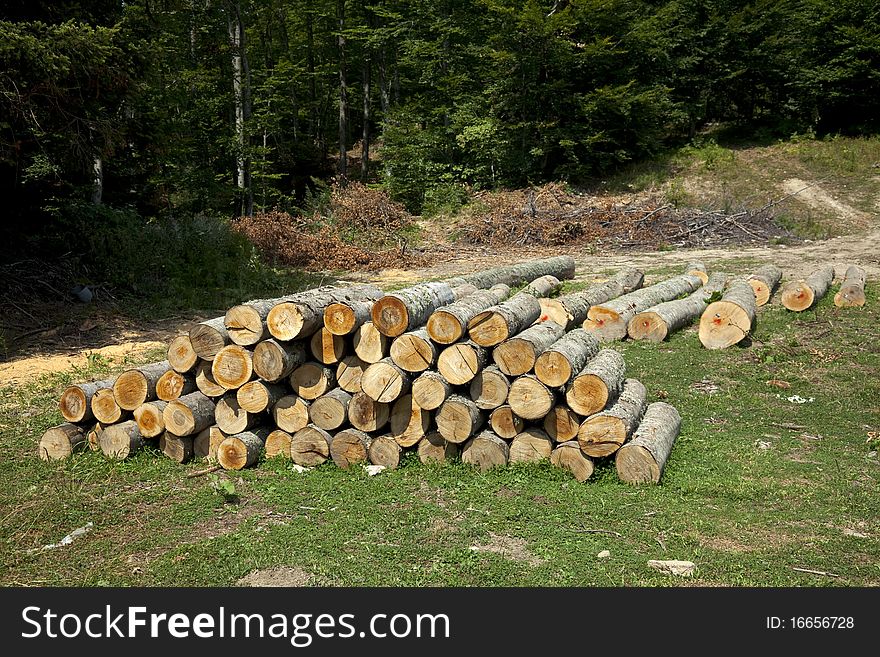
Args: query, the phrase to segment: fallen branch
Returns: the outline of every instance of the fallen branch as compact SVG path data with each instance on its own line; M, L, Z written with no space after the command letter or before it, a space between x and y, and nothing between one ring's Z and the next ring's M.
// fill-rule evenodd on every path
M200 470L188 473L184 476L187 478L193 478L201 476L220 470L221 466L217 464L202 470Z
M840 575L824 571L796 567L792 567L792 570L800 572L822 576L837 578L841 577Z

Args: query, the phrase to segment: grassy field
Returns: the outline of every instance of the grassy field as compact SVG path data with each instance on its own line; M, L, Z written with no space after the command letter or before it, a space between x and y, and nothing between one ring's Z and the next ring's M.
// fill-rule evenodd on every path
M44 463L36 457L36 443L43 429L60 421L55 402L64 384L103 376L112 370L97 358L85 369L42 379L30 385L0 388L0 585L144 586L149 585L230 585L254 570L289 565L304 583L319 585L506 586L674 585L847 586L880 584L880 461L877 457L880 395L877 294L870 286L866 309L836 310L829 294L816 309L795 316L777 305L763 307L750 345L713 353L702 348L692 328L659 345L619 344L631 374L646 383L651 400L668 400L682 412L683 428L659 487L632 487L618 482L612 463L602 463L584 485L548 465L519 466L482 473L462 464L425 468L410 454L401 469L369 478L362 470L342 471L331 463L303 474L277 460L243 472L186 478L203 464L181 466L149 449L124 462L112 462L90 452L60 463ZM687 559L698 564L693 579L680 579L649 569L648 559ZM64 548L38 550L91 521L93 530ZM833 575L813 575L793 568L822 571Z

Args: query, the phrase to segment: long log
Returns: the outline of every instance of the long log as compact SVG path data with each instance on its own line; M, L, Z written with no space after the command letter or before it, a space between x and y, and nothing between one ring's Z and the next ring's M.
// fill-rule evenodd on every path
M236 396L239 406L246 411L254 414L271 410L280 399L287 395L288 389L283 385L269 383L261 380L255 380L247 383L236 391Z
M170 341L167 353L167 359L172 369L180 373L187 373L192 371L196 366L199 360L188 334L177 336Z
M582 483L591 477L594 471L594 465L593 460L582 452L577 441L573 440L559 444L551 453L550 460L551 464L559 468L565 469L572 473L576 480Z
M633 484L644 483L658 483L680 430L681 418L677 410L672 406L663 402L655 402L649 405L639 426L630 441L618 450L615 460L617 474L622 481Z
M493 365L481 370L470 383L469 392L477 407L483 410L493 410L506 402L510 387L510 380L497 366Z
M736 344L744 339L750 332L754 323L756 312L755 295L750 284L744 278L735 278L729 281L721 299L708 305L701 316L698 335L703 346L710 349L722 349Z
M526 429L515 437L510 445L509 454L509 463L522 462L538 462L549 458L553 449L553 443L549 436L543 431L537 428L531 427Z
M166 431L162 434L159 444L159 448L166 456L179 463L185 463L192 459L194 455L194 437L190 436L180 437L172 434Z
M253 351L252 358L253 369L257 376L269 382L277 382L289 376L296 368L305 363L307 359L305 346L300 342L282 343L272 339L268 339L257 344Z
M296 368L290 376L290 385L294 393L307 400L313 400L325 394L335 386L335 374L333 370L318 363L308 362Z
M126 459L144 446L144 440L140 433L136 422L130 420L115 425L106 427L100 438L101 451L108 457L114 459Z
M866 299L865 295L866 275L865 270L856 265L850 265L847 269L845 275L838 292L834 295L834 304L838 307L859 307L864 306Z
M578 373L567 387L565 391L566 402L570 408L580 415L587 417L602 410L610 400L614 399L619 394L625 378L626 368L623 358L619 352L611 349L603 349Z
M833 266L824 266L812 272L807 278L789 282L783 286L780 294L783 305L791 311L800 312L807 310L824 297L833 282L834 274Z
M217 461L225 470L238 470L256 464L263 453L265 442L270 432L268 427L260 427L252 430L228 436L221 442L217 449Z
M146 402L133 411L134 419L138 426L141 435L145 438L155 438L161 436L165 431L165 427L163 415L164 410L167 405L166 401L154 401L150 402Z
M438 348L431 339L425 327L402 334L393 340L390 349L390 357L397 366L409 372L415 373L422 372L430 368L436 363L438 355Z
M167 430L176 435L183 436L197 434L214 423L215 402L200 392L195 392L167 403L163 411L163 419Z
M336 371L336 377L339 387L352 394L362 391L362 378L364 373L370 365L355 355L349 355L342 359L338 365Z
M437 360L437 369L450 384L457 385L463 385L469 383L482 370L489 360L489 354L488 350L472 341L466 341L451 345L442 350Z
M379 332L374 323L370 322L366 322L359 327L355 332L353 338L353 345L356 355L363 361L370 364L378 362L387 356L389 352L390 341L388 337Z
M332 435L326 431L314 425L310 424L292 435L291 446L291 458L296 464L306 467L313 467L323 463L330 457L330 445L333 439Z
M510 449L507 443L492 432L485 430L466 442L462 447L461 456L463 462L479 467L481 471L486 471L494 467L507 466L509 459Z
M399 466L402 455L402 449L398 443L390 436L380 436L373 439L368 448L368 454L370 462L375 465L381 465L388 469L395 469Z
M92 396L91 403L91 410L95 419L103 424L108 425L119 423L129 417L131 413L120 408L116 400L112 387L97 390Z
M479 313L504 301L510 295L510 289L506 284L495 285L487 290L481 290L463 299L437 309L432 313L427 322L426 330L432 340L439 344L452 344L459 341L466 334L468 323Z
M241 346L232 344L223 348L215 355L212 365L212 374L215 381L228 390L237 389L253 378L253 352Z
M512 439L524 430L525 426L524 420L513 412L512 408L508 405L502 405L493 410L489 417L489 424L493 432L502 438L508 440Z
M71 423L65 423L46 430L39 441L38 454L42 460L57 460L69 457L75 450L84 448L89 445L82 427Z
M553 276L536 279L521 292L501 303L486 309L475 316L468 322L468 334L471 340L480 346L492 347L517 334L541 317L541 307L538 297L547 297L562 284Z
M509 376L519 376L532 370L539 356L565 334L564 327L552 321L546 321L530 327L519 334L506 340L493 349L493 361L503 373Z
M272 415L275 425L279 428L291 434L304 428L309 422L309 414L310 402L295 395L288 395L281 398L272 409Z
M664 302L640 312L633 316L628 325L628 334L633 339L654 342L661 342L672 333L691 324L702 315L714 293L724 290L730 275L719 272L713 272L707 283L685 298Z
M162 401L171 401L185 395L197 390L195 375L177 373L174 369L168 369L159 379L156 384L155 390L157 398Z
M212 361L217 352L230 343L230 339L226 329L224 317L218 317L195 325L189 332L189 336L192 348L198 357L204 360Z
M421 463L426 464L432 463L439 464L445 463L450 461L457 457L459 453L459 445L446 441L439 432L434 431L429 433L418 442L417 451Z
M365 432L353 428L349 428L335 434L330 445L330 455L335 464L341 468L346 469L350 466L369 461L368 451L373 438Z
M575 260L568 255L520 262L513 265L501 266L445 280L451 285L472 284L481 289L485 289L498 284L504 284L512 288L545 275L552 275L561 280L573 278L575 273Z
M514 380L511 386L507 402L515 414L522 418L529 420L537 420L543 418L553 407L555 403L555 397L552 391L543 384L533 375L524 375Z
M580 427L582 418L568 407L562 404L558 404L544 417L543 424L544 430L553 441L559 443L570 441L578 436L578 431Z
M333 303L326 308L324 314L324 325L332 334L343 336L352 334L363 324L370 321L374 301L351 301L347 303Z
M367 432L374 432L380 429L388 422L390 414L390 404L375 401L362 391L353 395L349 405L349 421L354 428Z
M778 286L783 273L777 265L769 264L761 267L747 278L754 291L756 299L756 305L759 307L768 303L771 296Z
M371 365L363 375L361 381L362 391L377 402L390 403L409 392L411 384L411 378L410 374L395 364L390 357Z
M437 412L436 417L437 430L447 441L458 444L462 443L475 434L486 422L487 414L479 409L472 400L461 395L451 395L443 404Z
M694 275L701 279L703 285L706 285L709 279L709 275L705 265L701 262L690 262L685 268L685 273L688 274Z
M432 418L431 412L422 408L415 403L411 394L407 394L396 400L392 406L390 413L390 435L403 448L412 447L427 434Z
M535 374L540 381L549 387L556 388L567 385L586 365L599 352L599 341L589 332L582 328L577 328L569 332L545 350L537 359L534 366Z
M325 309L331 304L356 300L360 301L378 299L384 293L374 285L360 285L344 288L320 288L299 294L295 301L288 301L273 306L266 318L266 324L271 335L280 340L291 340L302 337L308 337L323 326Z
M79 384L68 386L62 393L59 400L59 409L64 419L70 423L82 423L95 419L91 406L92 398L98 390L111 389L115 380L111 378L105 380Z
M269 337L269 332L265 322L269 313L275 306L288 302L295 302L304 295L313 295L321 292L326 293L335 289L331 285L304 292L284 296L279 298L251 300L233 307L228 310L224 318L224 323L231 341L242 346L251 346Z
M620 396L613 406L584 420L577 432L577 439L581 449L586 455L597 458L611 455L619 449L631 435L641 420L647 406L647 391L644 385L636 379L628 378L624 383Z
M322 327L312 334L309 342L311 354L316 361L326 365L334 365L340 361L345 354L345 349L346 345L345 340L342 336L332 334L326 328Z
M554 298L543 298L539 300L542 310L541 321L551 320L563 326L568 330L583 324L591 307L605 302L638 289L642 286L644 278L641 271L631 268L625 268L604 282L592 285L585 290Z
M156 386L161 376L171 368L167 360L124 371L115 379L113 386L113 393L117 403L123 410L132 411L144 402L156 399Z
M440 307L456 301L453 287L444 282L431 282L410 287L387 294L378 300L373 306L371 313L372 322L381 333L392 338L425 324L432 313Z
M446 379L439 373L430 370L424 372L412 382L411 389L414 402L420 407L426 410L435 410L440 407L445 400L452 394L452 387Z
M232 435L243 432L253 427L258 424L260 417L256 414L248 412L240 407L235 393L229 393L220 399L216 404L214 414L214 421L221 431L227 434Z
M267 437L264 446L264 454L266 459L270 458L281 457L286 459L290 459L292 439L292 435L288 432L281 429L275 429Z
M208 361L200 361L196 368L196 385L199 391L205 395L212 398L219 397L227 393L227 389L218 383L214 379L212 371L212 362Z
M352 398L351 394L339 388L335 388L312 402L309 411L309 416L312 423L319 428L328 431L336 430L347 422L349 404Z

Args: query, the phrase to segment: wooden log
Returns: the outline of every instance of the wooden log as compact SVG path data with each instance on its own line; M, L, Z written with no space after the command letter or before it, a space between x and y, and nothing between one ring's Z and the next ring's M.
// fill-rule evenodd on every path
M402 449L398 443L390 436L380 436L373 439L368 448L368 456L371 463L375 465L381 465L388 469L395 469L399 466L402 455Z
M630 268L624 268L606 281L592 285L583 291L561 296L557 298L544 298L538 299L542 309L540 321L551 320L565 327L567 331L577 326L582 326L587 317L591 307L605 302L638 289L643 285L643 275L641 271Z
M592 476L594 469L594 464L593 460L582 452L577 441L573 440L558 445L551 454L550 459L551 464L557 467L567 470L572 473L576 480L582 483Z
M159 444L159 448L166 456L179 463L185 463L191 460L194 455L194 436L188 436L180 437L166 431L162 434Z
M256 464L263 453L265 442L270 432L267 427L260 427L252 430L228 436L221 442L217 449L217 461L225 470L238 470Z
M170 341L167 353L167 359L171 368L175 371L183 374L193 371L198 363L199 359L192 345L189 335L180 335L175 337Z
M663 402L654 402L647 407L643 418L630 441L618 450L615 460L617 473L620 479L627 483L658 483L661 477L667 461L680 430L681 418L677 410L672 406Z
M306 467L313 467L323 463L330 457L330 445L333 439L332 435L317 426L310 424L292 435L291 444L291 458L296 464Z
M543 383L552 388L562 387L568 384L586 365L599 352L599 342L590 332L579 328L569 332L547 348L537 359L534 366L536 377Z
M470 383L469 392L477 407L483 410L493 410L506 402L510 387L510 380L497 366L491 365L481 370Z
M237 389L253 378L253 352L241 346L232 344L223 348L215 355L212 365L212 374L215 381L228 390Z
M346 303L333 303L326 308L324 314L324 327L333 334L342 336L352 334L363 324L370 321L374 301L353 301Z
M705 266L702 262L690 262L685 268L685 273L688 274L694 275L701 279L703 285L706 285L709 279L709 275Z
M186 394L196 391L197 388L194 375L178 373L172 369L168 369L159 379L156 384L156 397L162 401L170 401Z
M429 433L417 443L417 453L422 464L436 463L440 464L449 462L456 458L459 453L459 445L446 441L439 432L434 431Z
M617 397L622 387L625 378L626 370L624 360L620 353L611 349L602 349L574 378L565 390L566 401L569 407L577 413L586 417L602 410L609 401Z
M429 336L425 327L405 333L394 339L390 348L390 356L395 364L406 371L415 373L422 372L430 368L436 363L438 355L438 349Z
M503 373L509 376L518 376L530 372L534 367L539 356L565 334L564 327L549 320L530 327L519 334L506 340L493 349L493 361Z
M683 274L663 281L654 285L637 290L600 305L592 306L582 327L591 332L601 341L619 340L625 337L630 319L636 314L658 304L692 292L702 285L702 280L693 274Z
M330 456L337 466L344 469L356 464L365 463L369 460L368 451L373 439L369 434L353 428L349 428L335 434L330 445Z
M265 458L283 457L289 460L291 453L292 435L284 430L276 429L271 432L267 437L264 446L264 452Z
M301 342L282 343L272 339L268 339L257 344L252 355L253 369L257 376L269 382L277 382L289 376L296 368L305 363L307 359L305 346Z
M549 458L553 450L553 443L549 436L543 431L537 428L532 427L526 429L515 437L510 445L508 463L523 462L538 462Z
M38 449L38 455L43 460L57 460L69 457L75 450L84 448L89 445L86 436L82 427L71 423L63 423L45 431L39 442Z
M122 410L116 401L112 387L98 390L92 395L91 404L91 411L96 420L106 425L116 424L126 419L130 416L130 412Z
M633 339L654 342L661 342L672 333L691 324L702 315L714 293L723 291L729 279L729 274L714 271L705 285L684 298L661 303L638 313L631 318L628 325L628 334Z
M833 281L834 271L831 266L824 266L812 272L807 278L789 282L784 285L780 294L783 305L791 311L800 312L807 310L825 296Z
M494 286L487 290L481 290L463 299L437 309L432 313L427 322L426 330L431 339L437 343L446 345L456 343L465 336L468 324L477 314L504 301L510 295L510 289L507 285L501 284Z
M309 412L311 422L316 426L324 430L329 431L337 429L347 422L349 404L352 398L351 394L339 388L335 388L312 402Z
M91 425L85 433L88 446L91 451L100 451L100 435L107 426L100 422L96 422L92 425Z
M484 367L490 358L488 350L472 341L467 341L450 345L441 351L437 360L437 368L439 372L451 385L463 385L469 383Z
M310 351L315 360L326 365L333 365L339 362L345 354L345 339L341 336L332 334L327 329L322 327L313 334L310 339Z
M333 370L318 363L308 362L296 368L290 376L290 385L294 393L307 400L313 400L325 394L335 386L335 374Z
M230 339L226 329L224 317L218 317L195 325L189 332L189 336L192 348L198 357L204 360L212 361L217 353L224 347L230 343Z
M156 399L156 386L161 376L171 368L167 360L124 371L115 379L113 386L113 393L117 403L123 410L132 411L143 403Z
M167 402L158 401L146 402L133 411L134 419L138 426L140 434L145 438L153 438L160 437L165 431L165 427L163 415Z
M486 471L494 467L504 466L508 464L510 449L507 443L492 432L485 430L466 442L462 447L461 456L463 462L479 467L481 471Z
M412 447L427 434L432 419L431 412L422 408L415 403L411 394L407 394L396 400L391 407L390 416L390 435L403 448Z
M209 361L202 361L197 365L196 372L196 385L199 391L206 396L214 398L226 394L227 389L218 383L214 379L212 371L212 363Z
M239 405L243 410L254 414L271 410L280 399L287 395L288 391L287 386L269 383L261 380L255 380L247 383L237 390L236 397Z
M442 282L431 282L410 287L387 294L378 300L373 306L371 313L372 322L381 334L391 337L395 337L425 324L432 313L440 307L456 301L452 286Z
M513 412L512 408L508 405L502 405L493 410L489 417L489 423L493 432L502 438L508 440L512 439L524 430L525 426L524 420Z
M346 303L353 300L364 301L379 299L384 293L374 285L359 285L340 288L320 288L301 293L295 301L288 301L275 305L269 312L266 318L267 327L272 336L280 340L290 340L310 336L323 326L325 309L332 303Z
M336 289L331 285L277 298L252 300L233 307L228 310L224 318L224 323L231 341L242 346L250 346L254 345L270 336L266 321L268 314L275 306L289 302L295 302L304 296L326 293Z
M755 294L756 300L756 305L759 307L768 303L771 296L778 286L783 273L780 268L773 264L769 264L761 267L747 278Z
M250 413L240 407L235 393L229 393L216 402L214 414L214 422L225 434L232 435L243 432L253 427L259 422L260 416L254 413Z
M380 429L388 422L390 415L390 404L382 403L375 401L362 391L353 395L349 405L349 422L354 428L367 432L374 432Z
M363 361L356 355L350 355L342 359L338 365L336 371L336 377L339 387L348 392L353 394L362 391L361 381L364 373L369 366L369 364Z
M460 285L466 283L470 283L481 289L485 289L497 284L504 284L511 287L517 286L545 275L553 275L560 279L568 279L574 277L575 271L575 262L571 256L556 256L550 258L525 261L510 265L493 268L446 280L451 285Z
M543 418L543 424L544 430L551 439L555 442L560 443L569 441L577 437L582 418L568 407L562 404L558 404Z
M215 402L200 392L195 392L167 403L163 411L163 418L166 430L178 436L183 436L196 434L207 428L214 423Z
M216 425L212 425L195 435L193 442L194 457L207 459L210 462L217 462L217 451L220 445L227 436Z
M390 357L371 365L362 376L362 391L377 402L390 403L407 393L411 386L411 378L410 374L395 364Z
M431 370L428 370L424 372L412 382L411 389L413 400L418 406L426 410L435 410L440 407L445 400L452 394L452 387L446 379L440 374Z
M296 395L288 395L281 398L272 409L272 415L275 425L280 429L291 434L304 428L309 422L309 414L310 402Z
M437 430L447 441L458 444L462 443L475 434L486 422L487 416L486 412L480 410L472 400L461 395L451 395L442 405L437 412L436 419Z
M353 339L353 345L356 355L363 361L370 364L378 362L387 356L389 352L390 341L388 337L379 332L375 325L371 322L367 322L362 325L355 331Z
M721 349L734 345L741 341L750 333L755 319L756 311L755 296L750 284L744 278L734 278L728 284L721 299L708 305L701 316L698 335L703 346L710 349Z
M616 452L632 434L643 416L647 405L647 391L644 385L636 379L629 378L625 380L620 396L612 407L589 417L582 423L577 431L577 437L580 448L586 455L597 458L608 456Z
M528 288L503 302L490 307L477 314L468 322L468 335L473 342L484 347L492 347L517 334L541 317L541 307L536 295L531 292L540 291L536 288Z
M533 375L524 375L514 380L511 386L507 401L514 413L520 417L529 420L537 420L542 418L550 412L556 401L553 392L542 383Z
M105 428L100 437L99 443L102 451L108 458L117 459L126 459L144 446L144 440L138 429L137 423L132 420L128 420Z
M95 419L91 406L92 398L98 390L107 389L112 389L114 379L105 379L107 380L79 384L68 386L62 393L59 400L59 409L64 419L70 423L82 423Z
M866 275L865 270L856 265L850 265L847 269L845 275L838 292L834 295L834 304L838 307L859 307L864 306L866 299L865 295Z

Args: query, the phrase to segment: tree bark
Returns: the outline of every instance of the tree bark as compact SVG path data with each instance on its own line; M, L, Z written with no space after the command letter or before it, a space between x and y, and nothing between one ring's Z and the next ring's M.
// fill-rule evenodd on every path
M314 400L330 391L336 384L334 371L329 368L313 362L307 362L295 369L290 377L290 385L294 393L303 399Z
M404 448L412 447L422 439L428 431L432 417L431 412L422 408L413 402L413 395L407 394L396 400L392 406L390 413L390 434L399 445Z
M586 419L581 425L577 433L577 438L581 449L586 455L599 458L611 455L619 449L631 435L641 420L647 406L647 391L644 385L636 379L629 378L625 381L620 396L613 406Z
M552 299L545 298L539 300L542 308L541 320L551 320L563 326L568 330L576 326L581 326L587 318L588 313L591 307L605 302L638 289L643 285L643 272L629 268L625 268L606 281L591 286L582 292L578 292Z
M566 388L566 400L570 408L580 415L587 417L602 410L610 400L616 398L622 387L625 378L626 368L623 357L617 351L610 349L602 349L577 375Z
M702 262L690 262L685 269L685 273L688 274L694 275L701 279L703 285L707 284L709 277L706 267Z
M835 295L834 300L835 306L840 307L859 307L864 306L866 299L865 295L866 275L865 270L856 265L850 265L847 269L839 290Z
M272 416L276 426L286 432L291 434L304 428L309 422L309 414L310 402L295 395L287 395L279 400L272 409Z
M67 458L77 449L85 448L88 443L82 427L69 423L65 423L48 429L42 436L38 448L38 454L42 460L57 460Z
M643 418L631 441L618 450L615 461L618 476L624 482L633 484L644 483L658 483L661 477L667 461L680 430L681 418L677 410L672 406L663 402L655 402L648 406Z
M214 423L215 402L200 392L195 392L167 403L163 411L163 418L166 429L175 435L182 436L197 434Z
M296 464L306 467L315 467L325 462L330 457L330 445L333 439L331 434L315 425L311 424L292 435L291 448L291 458Z
M480 467L480 471L486 471L494 467L507 466L511 449L506 442L490 431L486 430L466 442L461 451L462 462Z
M363 61L363 114L362 137L361 168L361 178L365 183L368 179L369 173L370 146L369 148L370 136L371 106L371 71L372 67L370 53L365 53Z
M525 430L516 436L510 444L509 455L509 463L522 462L538 462L542 460L549 459L553 449L553 443L549 436L542 430L532 427Z
M692 324L704 312L712 295L723 290L729 279L729 274L714 271L703 286L684 298L661 303L640 312L633 316L628 325L628 335L635 340L646 340L652 342L661 342L672 333Z
M507 401L514 413L520 417L529 420L538 420L548 414L555 404L555 397L552 391L543 384L533 375L524 375L514 380L511 386Z
M432 340L437 343L448 345L459 341L467 331L468 322L481 312L500 303L510 295L510 288L503 284L498 284L487 290L481 290L460 300L435 310L428 319L426 329Z
M771 296L778 286L783 273L780 268L773 264L769 264L759 268L756 272L748 277L749 282L754 291L756 299L756 305L759 307L768 303Z
M124 410L132 411L144 402L156 399L156 385L162 375L170 369L169 361L161 361L130 370L126 370L117 377L113 385L113 394L119 407Z
M831 266L825 266L814 271L805 279L790 282L783 286L781 293L782 304L788 309L797 312L801 312L810 308L826 294L833 281L834 271Z
M438 355L438 348L432 341L425 327L405 333L394 339L390 348L390 357L397 366L409 372L422 372L432 367L436 362Z
M733 278L728 284L720 300L709 304L701 316L699 327L699 338L704 347L711 349L722 349L741 342L750 332L756 315L756 304L754 292L750 284L743 278Z
M510 379L497 367L493 365L485 368L474 377L470 384L469 392L477 407L483 410L492 410L504 404L508 397L510 386Z
M582 483L592 476L594 469L594 465L593 460L584 454L581 450L577 441L572 440L558 445L551 454L550 459L551 464L557 467L567 470L572 473L576 480Z
M556 388L565 386L574 378L599 351L599 342L591 333L579 327L569 332L547 348L537 359L534 366L535 374L540 381L551 388Z
M224 325L231 341L242 346L251 346L270 337L267 321L268 316L274 307L289 303L294 304L301 300L308 301L317 296L337 293L341 289L334 286L323 286L316 288L275 298L263 299L256 299L234 306L228 310L224 318ZM340 288L347 291L352 288Z
M59 400L59 409L64 419L71 423L80 423L87 422L95 418L91 408L92 399L98 390L113 388L114 378L105 380L68 386L63 392Z
M345 0L337 0L337 21L338 25L337 42L339 61L339 111L338 130L339 152L338 172L343 181L347 176L347 171L348 97L346 73L345 41Z
M133 411L133 415L139 429L141 435L145 438L153 438L161 436L165 431L165 425L163 417L164 410L167 405L166 401L153 401L151 402L146 402Z
M347 422L349 404L353 395L339 388L335 388L317 399L310 405L309 414L312 423L319 428L328 431L336 430Z
M434 431L428 434L418 442L417 451L421 463L426 464L433 463L440 464L449 462L459 455L459 445L446 441L439 432Z
M196 366L199 360L191 341L189 335L179 335L172 339L169 345L167 353L167 359L172 369L180 373L187 373L192 371Z
M454 344L447 347L441 352L437 360L437 368L440 373L451 385L463 385L471 382L474 378L484 367L488 361L489 355L488 350L472 341L467 341Z
M350 466L369 461L368 451L373 439L370 435L357 429L350 428L336 433L330 445L330 455L338 467L346 469Z
M434 410L440 407L443 403L452 393L452 387L446 379L440 374L431 370L427 370L413 381L411 388L413 399L418 406L426 410Z
M508 266L497 267L445 280L451 285L459 285L465 283L470 283L481 289L486 289L499 284L515 287L547 275L551 275L561 280L573 278L575 273L575 262L571 256L558 256L549 258L527 261Z
M249 161L247 157L247 142L246 123L250 115L250 101L248 85L249 77L245 46L245 32L241 13L240 4L237 0L229 3L228 29L232 56L233 90L235 121L235 132L237 149L236 156L236 185L239 190L241 205L239 209L240 215L253 216L253 199L250 183Z
M552 345L563 337L565 331L562 326L551 321L547 321L532 326L521 333L496 346L493 351L494 362L503 373L509 376L518 376L532 371L539 356Z
M486 422L487 414L479 409L472 400L460 395L451 395L443 404L438 411L436 417L437 430L447 441L458 444L462 443L476 433Z
M471 340L478 345L486 347L492 347L515 335L535 322L541 315L541 308L537 298L531 294L524 292L520 292L504 302L486 309L472 318L468 324L468 333Z
M266 316L266 324L270 334L278 340L287 341L310 336L323 327L325 311L331 304L340 303L345 304L355 301L367 301L379 299L384 293L375 285L358 285L349 287L331 288L319 288L300 293L293 299L274 304Z
M410 374L395 364L390 357L371 365L364 374L361 381L362 391L377 402L390 403L409 392L411 385L411 378Z

